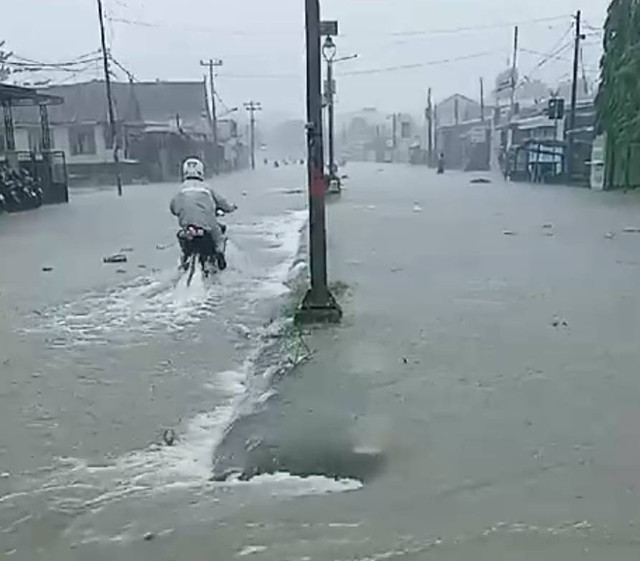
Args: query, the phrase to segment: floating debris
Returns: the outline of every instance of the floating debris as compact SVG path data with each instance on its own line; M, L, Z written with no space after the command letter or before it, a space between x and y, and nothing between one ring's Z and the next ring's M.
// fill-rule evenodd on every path
M53 267L48 266L44 266L43 268L42 266L42 271L45 272L49 272L53 271Z
M640 227L625 227L623 231L625 233L640 233Z
M553 223L546 223L542 225L543 230L544 229L552 229L554 227Z
M135 250L131 247L125 247L120 250L122 254L123 253L130 253L134 251Z
M491 180L486 178L475 178L470 181L471 184L487 184L491 183Z
M556 328L560 327L560 326L564 327L568 327L569 325L567 321L557 317L555 317L552 322L552 326Z
M605 239L613 240L615 238L616 234L612 232L607 232L604 237L605 237Z
M518 234L514 231L510 230L503 230L502 234L506 236L515 236Z
M113 264L122 263L126 263L128 260L127 256L123 254L116 254L103 258L103 262L106 263Z

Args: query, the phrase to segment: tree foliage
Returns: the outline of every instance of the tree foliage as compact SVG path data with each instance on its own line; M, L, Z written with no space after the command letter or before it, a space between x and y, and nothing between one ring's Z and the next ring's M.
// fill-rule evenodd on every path
M11 72L8 62L9 58L14 54L10 52L5 50L4 51L5 42L3 39L0 43L0 82L3 82L7 80Z
M604 52L601 62L601 75L598 95L596 101L598 113L598 129L609 134L616 142L629 143L640 142L640 0L612 0L609 6L604 31Z

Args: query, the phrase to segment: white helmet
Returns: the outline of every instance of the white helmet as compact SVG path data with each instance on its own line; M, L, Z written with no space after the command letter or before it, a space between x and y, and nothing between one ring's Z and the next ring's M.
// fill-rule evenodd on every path
M197 158L188 158L183 164L183 180L191 179L195 179L203 181L205 178L205 170L203 162Z

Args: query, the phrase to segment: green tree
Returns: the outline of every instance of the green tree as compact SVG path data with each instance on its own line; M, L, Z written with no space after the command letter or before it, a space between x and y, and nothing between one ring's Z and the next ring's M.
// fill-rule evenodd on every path
M615 142L627 144L640 141L640 2L636 0L612 0L608 10L604 31L604 52L601 62L601 74L598 95L596 101L598 113L598 127L600 131L608 133Z

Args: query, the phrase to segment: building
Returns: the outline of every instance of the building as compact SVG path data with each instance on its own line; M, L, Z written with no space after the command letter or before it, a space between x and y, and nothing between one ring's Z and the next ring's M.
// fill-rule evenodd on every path
M125 180L144 179L161 181L179 176L180 164L187 156L198 156L204 159L211 170L216 160L225 168L228 138L225 131L231 127L222 122L219 136L222 140L217 147L213 148L211 123L208 116L205 86L202 82L157 82L112 83L112 89L117 123L116 127L121 149L122 170ZM63 98L66 103L52 108L49 116L53 148L65 154L71 180L77 182L103 182L108 178L113 157L113 140L108 118L105 85L102 80L47 88L41 92ZM40 129L30 114L21 111L16 117L15 133L17 149L37 153L41 145Z
M482 107L479 103L461 94L455 94L436 104L435 109L435 119L438 126L448 126L481 119Z
M43 94L31 89L4 84L0 84L0 102L3 114L3 125L0 129L0 169L4 174L25 173L35 179L43 190L42 202L46 204L68 202L68 184L64 153L54 150L52 146L52 137L49 120L49 112L63 103L63 99L57 96ZM34 124L33 129L39 138L38 151L23 151L17 141L14 115L19 112L29 115ZM8 186L0 183L0 191Z
M434 149L437 154L443 154L446 167L452 169L459 169L467 171L484 171L490 169L491 151L491 124L489 117L492 111L491 107L482 107L480 103L460 94L454 94L436 105L434 112L435 127L434 138Z

